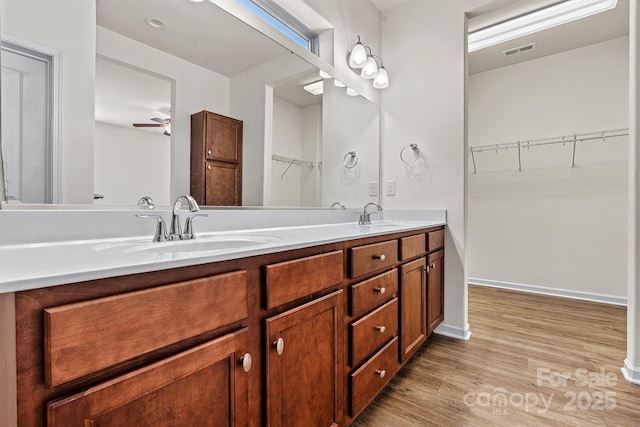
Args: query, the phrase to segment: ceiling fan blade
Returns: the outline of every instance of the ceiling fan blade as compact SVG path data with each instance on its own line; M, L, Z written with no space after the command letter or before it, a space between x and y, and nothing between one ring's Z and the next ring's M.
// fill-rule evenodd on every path
M131 124L135 127L162 127L165 125L163 124L150 124L136 123Z
M168 136L172 135L165 129L164 133L163 134L167 136Z
M158 123L163 124L165 123L165 119L163 119L155 117L156 118L151 118L150 120Z

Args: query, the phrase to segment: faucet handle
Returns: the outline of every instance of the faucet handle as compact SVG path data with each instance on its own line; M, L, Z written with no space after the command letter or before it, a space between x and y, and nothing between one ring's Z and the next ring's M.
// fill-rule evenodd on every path
M187 217L185 221L185 228L184 235L189 239L195 239L196 235L193 226L193 221L195 217L208 217L208 214L192 214Z
M148 215L150 214L142 215L136 214L135 216L139 218L154 218L157 222L155 233L153 237L153 242L162 242L167 240L167 236L166 229L164 223L163 217L160 215Z

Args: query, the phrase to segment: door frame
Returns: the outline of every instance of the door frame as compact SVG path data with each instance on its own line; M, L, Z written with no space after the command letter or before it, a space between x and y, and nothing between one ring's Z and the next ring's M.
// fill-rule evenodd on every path
M63 55L61 51L52 48L8 33L1 33L0 37L2 49L26 56L35 57L47 63L49 82L48 99L49 120L48 127L48 139L50 144L48 158L50 164L51 194L51 203L57 204L63 202L62 192L63 184L63 99L63 86L62 65Z

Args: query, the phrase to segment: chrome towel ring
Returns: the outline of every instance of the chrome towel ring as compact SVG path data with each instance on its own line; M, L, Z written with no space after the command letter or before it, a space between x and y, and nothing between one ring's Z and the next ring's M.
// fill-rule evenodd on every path
M416 143L411 143L402 149L400 153L400 157L403 162L407 164L411 163L417 160L420 156L420 150ZM412 154L410 156L408 149L411 149Z
M343 160L343 164L347 169L351 169L355 167L357 165L358 161L358 157L356 152L354 151L350 151L344 156Z

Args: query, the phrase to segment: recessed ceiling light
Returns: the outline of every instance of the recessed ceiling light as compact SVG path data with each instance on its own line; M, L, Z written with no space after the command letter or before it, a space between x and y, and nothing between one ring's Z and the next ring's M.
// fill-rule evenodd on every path
M145 22L150 26L154 28L159 29L164 28L166 25L166 21L158 17L145 17Z
M615 8L618 0L568 0L523 16L518 17L481 30L468 34L468 51L471 52L491 46L573 21Z
M304 89L314 95L322 95L323 93L323 82L324 81L321 80L314 82L303 86Z

